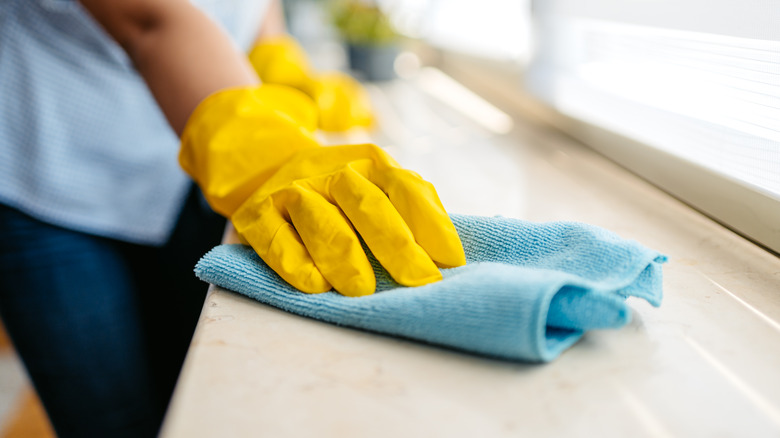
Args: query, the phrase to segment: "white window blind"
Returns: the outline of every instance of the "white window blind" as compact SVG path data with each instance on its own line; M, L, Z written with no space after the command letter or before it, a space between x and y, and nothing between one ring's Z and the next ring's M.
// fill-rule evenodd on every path
M723 222L776 251L780 251L780 179L780 3L770 0L751 0L736 2L725 0L541 0L533 2L534 48L525 85L533 94L564 115L625 137L691 164L691 169L701 168L719 177L718 185L708 188L690 188L706 179L693 172L690 178L657 171L647 173L661 176L656 182ZM632 150L617 151L632 168L640 168L646 164L632 159ZM739 193L754 193L757 205ZM719 194L720 183L733 185ZM615 151L603 149L607 155Z
M772 0L515 0L381 0L404 31L444 50L467 53L492 59L519 61L526 71L517 84L561 116L560 128L725 225L775 252L780 252L780 2Z

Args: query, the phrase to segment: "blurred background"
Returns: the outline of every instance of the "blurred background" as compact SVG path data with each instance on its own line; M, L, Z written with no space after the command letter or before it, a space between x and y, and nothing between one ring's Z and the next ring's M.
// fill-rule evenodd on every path
M411 79L426 92L435 92L496 132L509 132L514 119L544 124L573 137L721 223L776 253L780 251L780 25L780 8L771 0L728 1L724 0L449 0L331 0L286 0L291 31L317 54L320 67L348 69L365 80ZM453 79L504 111L504 115L480 110L485 107L454 97L457 93L444 82Z
M739 2L692 0L675 1L557 0L534 1L528 0L375 0L286 0L291 31L313 51L321 68L351 68L356 75L368 80L387 79L399 74L406 75L421 61L410 54L445 57L459 55L485 64L482 81L492 81L507 73L515 75L504 91L509 94L524 91L563 114L609 130L686 159L775 196L780 196L780 25L780 9L769 0ZM385 57L372 72L365 51L372 46ZM434 65L442 59L425 59Z

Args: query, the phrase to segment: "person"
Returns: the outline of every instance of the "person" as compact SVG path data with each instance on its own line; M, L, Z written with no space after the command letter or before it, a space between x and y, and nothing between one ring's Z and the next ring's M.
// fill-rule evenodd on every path
M361 126L368 121L357 86L342 76L320 78L299 62L300 53L291 48L280 1L96 0L4 0L0 6L0 174L0 314L58 436L154 436L158 432L203 302L206 287L191 272L199 257L220 241L228 217L262 258L285 279L304 292L336 291L357 296L372 293L371 274L358 234L400 283L413 286L441 279L437 267L465 264L462 246L433 189L413 172L403 169L373 144L323 148L314 140L318 114L335 105ZM253 61L246 53L268 41L272 50L260 50ZM274 78L298 77L297 83L271 84ZM331 126L348 127L330 114L319 120L337 120ZM274 57L274 67L262 64Z

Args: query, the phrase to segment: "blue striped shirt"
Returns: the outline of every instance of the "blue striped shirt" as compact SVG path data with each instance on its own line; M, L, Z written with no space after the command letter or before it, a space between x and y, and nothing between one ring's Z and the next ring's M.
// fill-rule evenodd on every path
M163 244L169 236L191 182L178 166L177 157L179 140L169 126L145 84L121 49L77 2L70 0L0 0L0 202L49 223L93 234L144 244ZM258 30L268 0L199 0L193 1L225 29L241 49L248 50Z

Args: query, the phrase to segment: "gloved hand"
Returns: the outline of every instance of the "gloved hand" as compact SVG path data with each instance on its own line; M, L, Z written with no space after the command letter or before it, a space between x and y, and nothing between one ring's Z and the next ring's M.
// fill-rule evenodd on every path
M304 92L314 100L320 114L319 128L326 131L343 131L355 127L370 127L374 121L369 96L363 87L352 76L339 72L320 73L311 67L307 55L301 46L291 36L281 36L263 40L254 46L249 55L249 60L264 83L286 85Z
M375 277L358 235L394 279L402 285L418 286L442 279L438 268L465 265L465 255L457 232L440 202L433 186L415 173L404 169L379 147L370 144L322 147L313 138L316 112L303 94L289 88L267 84L257 87L226 90L206 98L193 112L182 135L181 165L199 184L212 207L230 218L239 234L275 272L298 289L310 293L324 292L333 288L344 295L359 296L374 293Z

